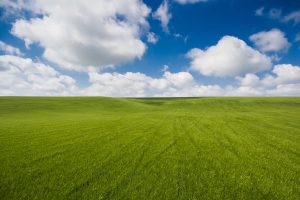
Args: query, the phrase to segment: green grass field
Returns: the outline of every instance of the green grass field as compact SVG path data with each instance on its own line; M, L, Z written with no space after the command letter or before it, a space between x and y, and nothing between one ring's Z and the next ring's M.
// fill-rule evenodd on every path
M300 98L197 98L131 99L90 97L0 97L0 199L26 199L31 200L62 199L176 199L300 199Z

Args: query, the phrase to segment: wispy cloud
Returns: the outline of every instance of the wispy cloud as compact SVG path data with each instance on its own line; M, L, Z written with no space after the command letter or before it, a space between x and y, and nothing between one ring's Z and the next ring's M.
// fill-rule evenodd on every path
M155 33L151 32L150 31L147 35L147 40L149 43L156 44L157 43L159 39L157 35Z
M7 54L13 55L17 55L20 56L24 54L20 51L20 49L7 44L5 42L1 41L0 42L0 51L2 51Z
M295 24L296 24L300 23L300 10L297 10L290 13L288 13L284 15L282 9L274 8L272 8L268 10L265 9L265 7L261 7L256 10L255 11L255 15L258 16L265 16L272 19L277 20L281 22L288 23L288 22L292 22Z
M298 24L300 21L300 10L296 11L295 11L285 16L283 19L284 22L293 22L294 24Z
M192 4L200 2L206 2L210 0L175 0L177 3L182 4Z
M169 4L167 0L164 0L160 6L158 8L153 14L153 17L161 22L161 25L164 31L168 33L169 33L169 29L168 25L170 20L172 17L172 15L169 10Z

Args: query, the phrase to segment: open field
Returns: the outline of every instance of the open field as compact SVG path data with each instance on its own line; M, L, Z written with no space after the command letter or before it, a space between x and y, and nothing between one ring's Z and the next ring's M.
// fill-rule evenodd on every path
M88 97L0 97L0 199L138 199L296 199L300 199L300 98L234 98L128 99Z

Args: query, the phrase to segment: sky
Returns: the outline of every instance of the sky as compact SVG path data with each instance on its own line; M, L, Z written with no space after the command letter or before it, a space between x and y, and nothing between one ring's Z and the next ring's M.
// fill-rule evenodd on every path
M85 96L144 97L226 96L300 96L300 1L295 0L152 0L22 0L0 0L0 96Z

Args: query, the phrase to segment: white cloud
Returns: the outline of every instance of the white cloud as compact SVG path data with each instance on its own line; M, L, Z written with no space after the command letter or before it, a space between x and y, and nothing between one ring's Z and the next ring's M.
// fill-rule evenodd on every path
M266 95L279 96L299 96L300 94L300 83L296 84L290 84L280 85L276 86L276 88L267 92L269 93Z
M265 55L250 47L243 41L235 37L229 36L224 36L215 46L211 46L204 50L197 49L193 49L187 54L191 61L191 69L195 70L206 76L218 76L218 77L242 75L248 73L255 73L261 71L267 70L271 68L271 59Z
M182 4L191 4L201 2L206 2L209 0L175 0L177 3Z
M300 95L300 67L288 64L276 65L271 72L260 78L254 74L247 74L243 77L236 77L237 85L216 85L218 84L208 85L202 84L195 80L191 73L187 72L182 72L172 73L166 68L161 77L151 77L139 72L113 73L108 73L90 72L89 77L90 85L86 87L78 87L75 80L69 76L64 75L60 73L53 68L40 62L35 62L30 59L9 55L2 55L0 58L0 95L79 95L128 97L167 96L171 97L178 96L231 96L274 95L280 96L289 95Z
M258 76L254 74L246 74L243 78L239 77L236 78L240 83L241 86L256 86L259 82L260 80Z
M17 56L7 55L0 55L0 95L70 95L77 91L76 83L74 79L66 75L62 75L50 66L38 62L34 62L30 59L22 58Z
M1 0L0 3L0 8L2 8L0 16L3 18L10 17L8 16L20 17L22 13L22 10L26 9L30 9L30 7L34 5L31 4L31 1L23 0Z
M163 65L162 70L160 71L165 72L169 71L169 66L167 65Z
M31 11L40 15L29 20L19 19L13 24L12 33L16 36L23 39L28 46L35 42L45 49L43 56L48 60L57 64L67 69L86 71L88 66L101 67L114 66L142 57L146 49L146 45L140 39L142 34L149 27L146 18L151 10L140 0L109 0L92 0L88 1L82 0L78 0L73 2L57 0L44 0L42 1L32 0L27 1L32 4Z
M261 91L256 88L255 88L248 86L243 86L231 87L233 86L226 88L226 92L225 96L264 96L267 95L263 92L265 91Z
M272 82L274 82L277 84L285 84L296 83L300 83L300 67L298 66L294 66L290 64L279 64L281 65L276 65L272 71L276 76L273 80Z
M269 18L274 19L281 20L282 16L282 11L281 9L273 8L269 9L269 11L266 11L264 7L261 7L255 10L255 16L261 16L259 17L265 16Z
M189 72L184 72L172 73L166 70L161 78L154 78L141 73L136 73L128 72L124 74L116 73L105 73L101 74L97 73L89 73L91 85L85 89L84 94L93 95L136 97L152 96L153 97L172 97L179 96L177 97L190 96L208 96L212 95L217 96L224 95L223 90L220 86L216 85L201 85L196 82L193 77Z
M178 33L174 33L173 35L175 38L176 39L182 39L184 43L188 43L187 42L189 38L189 36L188 35L184 36L182 34Z
M147 35L147 40L149 43L156 44L158 40L158 36L154 33L153 32L149 32Z
M164 31L168 33L169 31L168 25L170 20L172 16L170 12L169 11L169 5L167 0L164 0L160 6L158 8L153 15L153 17L161 22L161 25Z
M172 35L176 38L182 38L183 36L179 33L175 33Z
M150 78L141 73L135 73L127 72L126 74L110 73L106 73L100 74L96 72L93 73L89 73L90 80L91 84L92 85L88 87L85 92L88 95L92 95L115 96L144 96L146 95L144 89L147 85L146 81Z
M300 66L295 66L288 64L281 64L279 65L275 65L272 71L272 74L268 73L264 77L260 78L254 74L248 74L243 77L236 77L239 83L239 87L233 92L242 92L239 90L244 90L250 91L255 95L264 95L287 96L291 95L300 96Z
M23 55L21 51L19 51L21 50L17 48L7 44L2 41L0 41L0 51L2 51L6 54L15 55L19 55L17 56Z
M293 22L294 24L298 24L300 21L300 10L297 10L285 15L282 14L282 9L272 8L268 11L264 12L264 7L260 7L255 11L255 15L258 16L265 16L272 19L277 20L281 22Z
M255 11L255 15L258 16L263 16L264 14L264 7L261 7L256 10Z
M169 97L192 97L211 96L222 96L226 95L225 90L225 89L218 85L205 85L197 84L190 87L182 89L177 89L179 90L173 89L171 87L171 89L165 92L164 92L162 96ZM161 95L157 95L155 96L159 96Z
M251 35L249 39L253 42L256 48L263 52L272 52L287 51L290 46L290 44L285 36L285 33L278 29L271 29L273 30L259 32L255 34Z
M288 22L292 21L295 23L293 24L298 24L300 21L300 10L292 12L290 14L286 15L283 19L284 22Z
M172 73L166 70L161 78L154 78L138 72L136 73L128 72L124 74L116 73L102 73L102 74L95 72L89 74L91 85L85 89L84 93L88 95L120 96L168 96L167 94L172 95L179 94L179 91L184 91L195 84L193 77L190 73L184 72Z
M197 82L189 72L184 72L172 73L166 70L161 77L157 78L151 77L141 73L136 73L128 72L124 74L116 73L89 73L91 85L82 92L87 95L121 96L129 97L136 96L140 97L149 96L167 96L171 97L178 96L180 97L185 96L279 96L300 95L300 67L296 66L283 64L284 65L277 65L273 68L272 73L268 73L263 77L261 78L254 74L249 73L242 77L236 77L237 84L233 85L227 85L221 86L216 84L214 85L204 85Z
M194 80L193 76L188 72L184 72L172 73L168 71L166 71L163 76L165 80L166 80L172 85L178 87L182 87L189 86L189 85L193 84Z
M19 10L30 8L28 7L34 6L31 3L31 1L25 0L1 0L0 8L1 7L8 8L8 12L10 10L12 12L21 11Z

